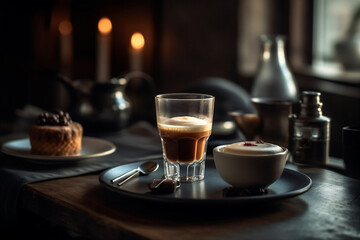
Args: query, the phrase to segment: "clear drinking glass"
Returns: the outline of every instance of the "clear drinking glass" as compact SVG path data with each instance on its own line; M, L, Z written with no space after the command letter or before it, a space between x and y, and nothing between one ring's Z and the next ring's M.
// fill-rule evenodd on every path
M165 178L167 178L183 182L192 182L204 179L205 169L206 152L208 139L211 133L215 98L212 95L187 93L175 93L169 94L156 95L155 99L157 123L159 133L162 142L164 169Z

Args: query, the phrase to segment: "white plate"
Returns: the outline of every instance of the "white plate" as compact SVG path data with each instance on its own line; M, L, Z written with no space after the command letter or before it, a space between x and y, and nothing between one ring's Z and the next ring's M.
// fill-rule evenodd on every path
M89 137L82 137L82 148L80 154L75 156L55 156L39 155L35 155L31 153L31 147L29 138L20 139L8 141L2 145L1 150L3 153L13 156L20 157L28 159L37 160L45 160L57 162L58 161L64 162L65 161L72 161L85 159L103 156L113 153L116 149L115 145L105 140Z

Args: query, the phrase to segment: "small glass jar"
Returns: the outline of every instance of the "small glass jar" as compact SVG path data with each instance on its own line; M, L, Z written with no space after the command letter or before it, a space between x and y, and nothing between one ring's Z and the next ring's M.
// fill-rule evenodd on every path
M289 149L292 155L293 162L305 164L324 165L328 164L329 152L330 130L330 118L322 115L322 109L321 111L322 104L320 101L320 92L305 91L302 92L301 105L301 110L299 116L292 114L289 118Z

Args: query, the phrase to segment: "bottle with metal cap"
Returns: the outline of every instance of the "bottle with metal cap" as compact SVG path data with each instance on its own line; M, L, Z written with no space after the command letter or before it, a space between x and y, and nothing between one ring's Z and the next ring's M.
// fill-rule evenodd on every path
M289 118L289 149L292 154L293 162L305 164L324 165L328 163L329 153L330 127L330 118L322 115L322 102L320 102L320 92L307 91L303 91L300 102L301 106L300 114L298 115L292 114Z

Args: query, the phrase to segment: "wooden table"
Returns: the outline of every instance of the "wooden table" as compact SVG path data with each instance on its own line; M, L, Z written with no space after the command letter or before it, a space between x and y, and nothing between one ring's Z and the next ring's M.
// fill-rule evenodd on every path
M100 185L98 180L99 174L94 174L40 182L26 185L22 192L20 200L20 218L27 230L32 229L28 235L46 232L55 239L74 237L81 237L93 239L197 239L343 239L360 239L360 180L347 177L335 171L312 167L301 167L290 164L286 167L303 172L313 179L313 186L309 191L299 196L265 204L227 209L223 206L213 209L204 209L200 211L191 208L176 211L156 205L140 203L135 200L122 197ZM40 226L36 225L36 221L41 222Z

